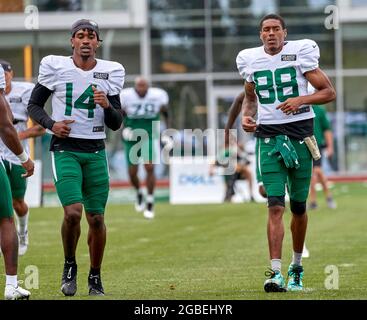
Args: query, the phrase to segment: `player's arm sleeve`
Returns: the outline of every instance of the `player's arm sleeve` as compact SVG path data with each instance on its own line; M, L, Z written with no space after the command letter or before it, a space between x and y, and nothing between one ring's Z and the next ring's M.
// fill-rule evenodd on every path
M45 103L52 93L52 91L38 82L32 92L29 100L27 109L30 117L36 122L45 128L51 130L55 121L48 115L44 109Z
M239 73L241 75L242 79L248 82L253 82L253 76L250 65L250 58L248 53L244 50L245 51L242 51L237 55L236 62Z
M316 42L312 40L303 40L298 56L301 71L303 74L310 71L317 69L319 66L320 51L318 46Z
M110 103L110 107L104 109L104 121L107 127L114 131L118 130L121 126L123 119L123 115L121 107L120 95L119 94L111 96L109 94L107 97Z

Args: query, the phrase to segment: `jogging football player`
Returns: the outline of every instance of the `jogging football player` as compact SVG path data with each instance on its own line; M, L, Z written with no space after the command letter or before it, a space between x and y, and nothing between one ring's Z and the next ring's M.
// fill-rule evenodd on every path
M27 154L30 152L28 139L44 135L45 129L38 125L27 128L27 122L29 118L27 109L29 98L34 87L33 83L27 82L13 81L14 74L10 63L4 60L0 60L0 62L5 72L6 89L5 90L5 97L10 107L13 118L13 125L17 131L23 147ZM24 255L28 247L28 229L29 209L27 204L24 199L27 186L27 179L21 176L26 172L21 164L20 160L14 155L12 151L7 148L3 142L0 142L0 149L2 153L3 162L8 176L11 188L13 201L13 207L17 216L18 224L17 229L19 240L19 255Z
M245 131L254 132L257 138L257 153L260 172L268 199L268 220L267 231L271 270L266 274L270 276L264 284L265 292L298 291L303 289L303 268L301 259L307 226L306 204L312 172L312 160L311 151L316 157L315 146L311 138L313 134L313 114L312 104L322 104L335 100L335 91L329 79L319 67L319 47L313 40L285 41L287 31L283 17L271 13L260 20L260 38L264 46L242 50L238 55L236 61L239 72L245 82L244 86L246 95L244 100L242 124ZM293 258L288 270L288 283L286 287L281 271L282 246L284 234L283 216L285 208L285 188L286 184L290 198L290 208L292 213L291 226L293 249ZM318 91L308 96L307 87L309 81ZM258 111L257 123L253 118Z
M1 248L4 258L6 281L4 296L6 300L28 299L31 293L18 285L17 275L18 259L18 238L13 216L12 195L9 180L5 171L4 165L0 165L0 184L2 188L2 192L0 198L0 240ZM17 157L20 160L22 167L26 170L22 177L26 178L32 175L34 170L34 164L23 148L16 131L12 123L12 118L10 109L4 95L5 87L6 89L4 70L0 64L0 111L2 115L0 118L0 138L4 143Z
M135 84L134 88L123 89L120 96L124 111L127 115L124 120L123 139L125 153L127 158L130 181L136 190L137 194L135 209L139 212L144 211L144 217L147 219L153 219L155 215L154 210L154 194L155 184L154 161L159 151L159 128L155 128L153 124L160 119L160 113L164 118L167 129L168 127L168 106L169 98L167 92L159 88L149 87L148 81L142 77L135 78ZM138 165L140 159L143 160L146 176L147 195L144 203L142 187L138 177ZM147 134L140 139L136 139L141 129ZM141 145L141 149L134 153L137 143Z
M105 208L109 191L109 176L105 148L105 125L112 130L119 130L123 119L119 95L123 86L125 72L123 66L116 62L96 59L96 51L101 41L98 25L94 21L82 19L72 24L71 37L72 56L47 56L42 59L39 70L38 82L32 93L28 108L30 116L53 134L50 147L55 186L64 210L64 218L61 230L65 259L61 290L67 296L73 296L77 289L77 266L75 254L80 234L80 223L84 206L89 227L88 241L90 260L90 269L88 279L89 295L104 295L100 272L106 240L106 227L104 221ZM52 118L44 111L44 104L52 94Z

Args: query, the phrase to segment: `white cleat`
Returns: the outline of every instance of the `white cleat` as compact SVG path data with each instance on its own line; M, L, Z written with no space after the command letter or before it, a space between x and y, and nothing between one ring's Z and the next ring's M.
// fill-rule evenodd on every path
M19 242L18 255L21 256L25 254L27 250L29 241L28 240L28 231L27 231L23 234L18 233Z
M309 258L310 256L309 250L306 248L306 245L304 245L302 254L302 258Z
M29 291L24 289L19 286L15 287L12 285L6 285L5 290L4 296L5 300L28 300L31 294Z
M139 203L136 202L135 205L135 210L140 213L141 212L143 212L145 208L145 206L143 202L139 204Z
M154 212L155 211L147 210L148 209L144 210L144 217L147 219L153 219L155 215Z

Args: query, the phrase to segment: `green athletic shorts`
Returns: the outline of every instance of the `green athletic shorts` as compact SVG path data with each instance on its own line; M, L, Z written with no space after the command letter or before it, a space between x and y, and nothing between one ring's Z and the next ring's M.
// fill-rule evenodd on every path
M9 180L7 176L5 167L1 160L0 159L1 164L0 165L0 183L2 190L0 193L0 218L9 218L13 217L12 195Z
M22 177L21 175L25 173L26 171L21 165L17 165L10 162L6 160L3 160L4 165L10 183L12 195L13 200L14 199L24 199L25 194L27 185L27 179Z
M145 164L155 162L159 148L159 140L149 135L149 137L141 138L139 137L137 141L128 141L123 139L124 148L127 161L129 166L134 165L138 165L140 162Z
M303 140L302 141L291 138L290 139L297 153L300 165L299 169L288 169L281 158L280 162L277 158L279 154L277 154L270 156L267 154L275 147L275 138L257 138L256 148L257 164L259 171L259 175L262 179L266 192L268 196L285 196L285 186L287 185L289 195L291 200L299 202L307 201L312 173L312 156Z
M101 150L94 153L88 153L65 151L56 151L51 153L52 159L52 165L54 181L58 196L63 206L66 206L77 203L83 203L86 213L104 214L106 204L109 192L109 173L105 150Z

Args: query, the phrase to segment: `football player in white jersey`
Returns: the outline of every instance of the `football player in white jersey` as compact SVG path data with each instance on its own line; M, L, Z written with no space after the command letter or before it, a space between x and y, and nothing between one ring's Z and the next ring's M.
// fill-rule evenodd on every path
M123 141L128 164L128 169L130 180L137 193L137 199L135 205L135 209L139 212L144 211L144 217L147 219L153 219L155 215L154 212L154 194L155 184L154 161L159 151L159 128L155 128L154 121L159 121L161 113L166 123L168 129L168 106L169 98L167 92L159 88L149 87L148 81L142 77L135 78L135 87L122 90L121 95L122 106L126 116L124 120ZM140 158L143 160L146 173L146 177L147 195L144 203L142 190L138 175L138 166ZM141 140L137 140L140 130L144 130L147 136L141 136ZM137 149L137 144L142 147Z
M12 81L14 74L10 63L0 59L0 64L2 65L5 72L6 87L5 92L5 97L11 109L13 117L13 124L17 131L25 151L29 154L29 146L28 139L44 135L45 129L38 124L27 129L27 122L29 118L27 109L29 98L34 87L34 83L24 82ZM0 149L2 153L3 163L5 167L11 186L14 210L17 216L18 224L19 250L19 255L24 255L28 247L28 226L29 210L24 198L27 185L27 180L21 176L25 171L17 157L7 148L3 142L0 142Z
M73 296L77 289L77 266L75 254L80 232L80 222L84 206L89 227L88 240L90 259L90 267L88 279L89 295L104 295L100 272L106 240L106 229L104 221L104 213L109 191L109 175L105 149L105 125L114 131L120 128L123 118L119 94L123 86L125 73L123 66L119 63L96 58L96 51L101 42L98 25L93 21L81 18L72 25L71 38L72 56L45 56L40 63L38 81L32 93L28 107L30 116L53 134L50 146L55 187L64 209L64 218L61 230L65 259L61 285L61 290L65 296ZM44 111L44 104L52 94L52 118Z
M268 199L268 225L267 230L271 269L268 273L269 277L264 284L265 292L298 291L303 289L303 268L301 260L307 225L306 203L312 172L312 156L317 157L313 140L313 119L314 115L311 105L327 103L335 99L335 91L329 79L319 67L319 47L313 40L284 41L287 35L284 18L271 13L260 20L260 38L264 46L243 50L239 53L236 60L239 72L244 80L245 98L243 104L243 113L242 124L245 131L254 132L257 139L256 154L260 172ZM281 272L282 243L284 235L283 215L285 208L285 188L286 184L290 198L290 208L292 213L291 228L293 244L293 258L288 270L288 282L287 287ZM309 95L307 89L308 81L319 91ZM257 112L258 118L254 120Z
M18 238L13 216L12 195L9 181L4 167L0 160L0 183L2 190L0 194L0 239L1 249L4 259L6 278L6 283L4 297L6 300L29 299L30 292L18 286L17 276L18 258ZM11 120L12 118L10 109L4 95L5 89L6 88L4 70L0 64L0 112L2 116L0 118L0 138L9 149L16 155L25 171L23 175L24 178L31 176L34 170L34 165L19 140L17 132L14 127Z

